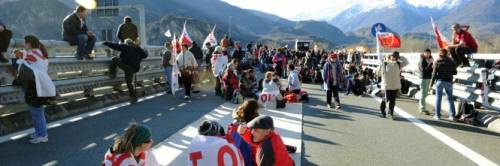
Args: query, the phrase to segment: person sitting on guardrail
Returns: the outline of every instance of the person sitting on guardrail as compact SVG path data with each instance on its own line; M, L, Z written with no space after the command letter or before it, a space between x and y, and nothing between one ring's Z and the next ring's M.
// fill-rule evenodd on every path
M114 57L111 59L111 63L110 67L109 72L111 78L115 78L117 71L117 67L121 68L125 74L125 80L129 93L130 98L131 96L131 102L137 102L137 96L134 88L133 81L134 74L140 70L140 64L143 59L147 58L147 53L138 45L131 39L126 39L124 44L119 44L108 42L104 42L103 45L107 46L112 49L120 52L119 57Z
M177 55L176 62L181 72L181 75L185 91L185 99L191 99L191 88L193 81L193 73L196 72L196 67L197 69L198 65L194 56L188 49L188 45L184 44L182 46L182 51Z
M56 89L54 84L48 74L48 62L45 50L37 37L29 35L24 37L25 43L25 55L19 58L16 63L19 64L18 75L14 84L22 87L24 93L25 101L29 106L29 109L32 117L35 133L30 135L31 140L29 142L33 144L36 144L44 142L48 142L48 137L47 133L46 120L44 110L44 105L49 105L54 99L56 95Z
M136 25L132 23L132 18L129 16L125 16L122 24L120 24L118 29L117 32L117 37L120 41L120 43L124 43L126 39L131 39L135 41L136 42L138 42L139 35L138 34L138 29Z
M81 6L77 6L75 11L64 18L62 27L63 40L67 42L72 46L77 45L78 47L76 51L76 55L75 55L78 60L82 60L83 58L90 59L94 59L90 55L94 47L96 39L94 33L90 32L87 26L86 17L87 13L87 9Z
M440 49L439 56L433 65L433 70L431 84L431 88L436 83L436 97L435 108L436 114L434 115L434 119L439 120L441 117L441 101L443 94L443 89L445 90L450 108L449 115L449 120L456 121L455 114L455 105L453 99L453 75L457 75L456 65L454 61L448 56L448 51L445 49Z
M162 54L162 65L164 68L167 81L166 86L166 93L172 93L170 85L171 85L172 69L172 64L173 66L175 62L175 58L173 57L172 50L172 46L171 42L166 42L165 45L165 49L163 53Z
M431 50L430 49L426 49L423 54L421 54L419 63L418 67L420 74L421 83L420 84L420 90L419 109L420 113L428 115L429 113L427 109L426 111L426 98L428 95L428 91L430 83L432 76L432 72L433 68L432 68L434 60L431 54Z
M405 58L400 60L399 52L395 51L394 53L389 56L388 60L384 62L379 68L379 74L382 78L381 84L381 88L384 92L385 96L382 100L380 107L380 110L383 118L387 117L392 120L394 120L394 108L396 104L396 100L398 92L402 88L401 82L401 78L400 74L402 68L406 66L408 63ZM386 114L386 105L387 101L389 106L389 110Z
M125 129L125 133L121 136L115 138L113 145L108 149L104 157L104 161L102 162L102 166L128 166L132 165L136 166L158 166L159 164L154 154L151 149L153 142L152 135L151 131L148 126L135 123L131 123L130 126Z
M0 63L6 63L8 62L7 55L7 51L9 47L12 36L13 35L11 31L7 29L6 25L0 20Z
M478 45L476 41L472 35L468 32L469 26L461 26L461 25L457 23L452 25L453 36L452 39L452 44L448 46L448 50L449 50L454 61L457 65L455 66L462 66L466 67L470 66L469 61L465 55L468 54L476 53L478 50Z
M327 107L329 108L333 108L331 98L332 100L332 94L335 102L336 109L340 109L341 108L340 103L340 101L338 93L339 87L344 78L343 74L342 66L338 60L337 62L337 54L336 54L332 51L329 56L323 67L322 77L324 81L323 88L327 90L326 95Z

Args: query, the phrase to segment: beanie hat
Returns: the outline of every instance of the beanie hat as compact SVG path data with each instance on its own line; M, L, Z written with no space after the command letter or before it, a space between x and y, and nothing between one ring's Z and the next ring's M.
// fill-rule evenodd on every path
M201 135L208 136L221 136L225 135L224 128L219 124L215 121L206 120L200 125L198 129L198 133Z
M134 147L138 146L142 144L151 139L151 133L150 128L144 125L137 125L136 132L136 133L132 139L132 142L131 142Z

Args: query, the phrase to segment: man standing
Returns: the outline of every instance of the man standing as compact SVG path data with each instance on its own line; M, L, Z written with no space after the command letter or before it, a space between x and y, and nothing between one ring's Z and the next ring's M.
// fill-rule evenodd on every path
M119 57L114 57L111 62L110 71L111 78L116 78L116 70L117 66L123 70L125 74L125 79L131 100L132 103L136 102L137 100L136 92L132 83L134 74L140 70L140 65L141 61L147 57L147 55L145 51L131 39L126 39L124 44L116 44L108 42L104 42L103 45L107 46L114 50L121 52Z
M12 36L12 32L6 28L5 24L0 20L0 62L3 63L7 63L8 61L7 56L7 52Z
M177 56L176 61L181 72L181 75L184 86L185 92L185 99L190 99L191 97L191 87L193 79L193 74L198 66L198 65L194 56L188 49L188 45L183 44L181 53Z
M62 30L63 34L63 40L68 42L71 46L78 45L76 53L76 59L81 60L84 58L89 59L93 59L90 55L95 43L95 36L92 32L88 31L85 17L87 13L85 8L79 5L74 12L64 18L63 22L63 26Z
M132 18L129 16L125 16L124 18L124 22L121 24L120 25L117 32L117 38L121 41L119 42L124 43L125 39L129 39L127 38L134 40L135 42L139 41L138 38L138 29L136 25L132 23Z
M172 46L170 42L166 42L165 45L165 50L162 55L162 66L164 67L167 81L166 88L166 93L172 93L170 85L171 85L172 69L173 63L174 65L174 60L173 55L171 50L172 48Z
M426 98L428 94L430 82L431 81L433 68L432 69L433 64L433 60L430 49L426 49L424 53L420 56L422 56L419 63L419 68L421 81L420 86L420 93L421 95L419 101L420 101L419 108L420 113L428 115L429 113L426 109Z
M394 113L394 108L396 103L396 99L398 92L401 88L401 79L400 75L401 69L409 63L404 59L399 60L399 53L397 51L390 55L388 61L384 62L384 64L378 69L382 77L381 90L384 90L385 96L382 101L380 107L382 117L387 117L392 120L394 120L393 111ZM389 102L389 106L388 117L386 111L386 102Z
M448 46L448 50L450 50L451 55L457 66L462 66L466 67L470 66L468 59L464 55L469 54L476 53L478 50L478 46L475 39L472 36L468 31L462 29L462 26L459 24L455 24L452 26L453 34L452 40L452 45Z
M341 108L340 103L338 92L339 86L341 82L344 78L342 74L342 66L338 60L337 62L337 56L338 55L333 52L331 52L329 57L323 67L323 71L322 75L324 82L324 87L327 91L327 107L329 108L333 108L331 101L333 94L333 96L335 100L336 109L340 109Z

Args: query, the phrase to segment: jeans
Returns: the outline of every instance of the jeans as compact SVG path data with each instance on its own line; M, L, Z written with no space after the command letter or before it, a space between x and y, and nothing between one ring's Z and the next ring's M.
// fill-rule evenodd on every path
M44 113L44 108L42 107L36 107L30 106L29 110L31 114L32 118L32 122L34 126L35 132L36 137L43 137L47 136L47 132L46 119Z
M421 83L420 84L420 94L421 96L419 102L419 109L421 112L426 111L426 97L428 96L429 86L431 80L429 79L422 79Z
M77 40L77 44L78 46L76 55L81 58L82 57L87 56L90 54L94 47L96 39L92 36L88 36L87 34L79 34L81 35L77 35L76 40Z
M164 68L166 76L166 78L165 76L167 82L166 89L167 93L169 91L171 91L171 87L169 86L171 86L172 70L172 66L168 66Z
M331 86L330 90L327 90L327 104L331 105L332 103L332 94L333 96L335 101L335 105L338 106L340 106L340 103L338 91L338 86Z
M394 112L394 108L396 104L396 99L398 91L399 90L385 90L385 97L382 101L380 107L381 114L384 116L386 116L386 102L390 103L389 104L389 109L388 114L392 116Z
M451 48L450 50L450 53L454 61L457 66L457 67L461 65L466 66L466 67L470 66L469 61L465 55L475 53L472 49L464 47L459 47L455 48Z
M455 107L453 99L453 87L451 82L438 80L436 83L436 104L435 106L436 116L440 117L441 115L441 101L443 94L443 89L444 89L447 95L448 102L450 106L450 110L449 115L450 117L454 117L455 115Z

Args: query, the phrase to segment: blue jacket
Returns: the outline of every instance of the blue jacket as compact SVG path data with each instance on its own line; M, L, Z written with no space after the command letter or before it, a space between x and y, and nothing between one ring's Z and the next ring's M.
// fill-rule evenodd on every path
M342 66L339 61L333 62L335 63L336 71L337 72L333 73L332 62L328 61L324 64L323 68L322 75L324 82L327 86L325 87L328 91L329 90L333 87L330 87L334 84L333 79L335 76L336 78L335 86L336 85L337 85L337 87L344 78L342 72ZM333 76L330 76L330 74L333 74Z

